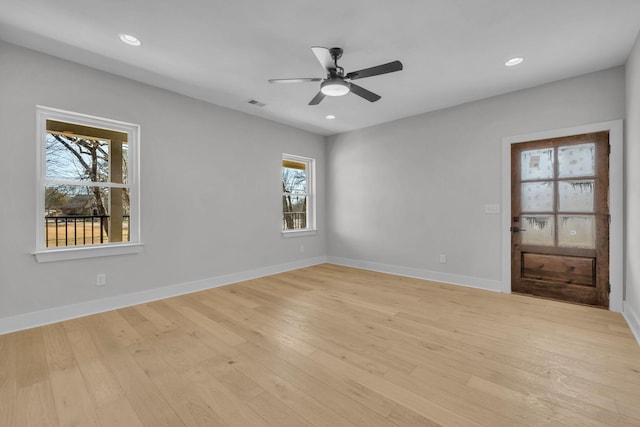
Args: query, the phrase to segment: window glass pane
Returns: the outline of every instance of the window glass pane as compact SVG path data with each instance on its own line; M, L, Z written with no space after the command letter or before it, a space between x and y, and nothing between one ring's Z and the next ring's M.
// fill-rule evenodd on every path
M45 208L47 216L108 215L109 197L109 188L78 185L46 185L45 190Z
M579 216L559 215L558 219L559 223L558 244L564 247L571 247L595 249L595 225L594 216L588 215Z
M578 181L558 181L559 201L559 211L564 212L594 212L594 198L595 180L582 180Z
M122 183L124 184L128 184L129 182L129 144L122 144Z
M288 230L303 229L307 228L307 197L305 196L289 194L291 195L283 195L283 229Z
M129 241L130 237L129 230L130 217L129 196L129 189L113 189L91 186L57 185L47 185L45 189L45 204L46 208L45 223L45 247L51 247L87 245Z
M561 178L585 176L595 176L595 143L584 144L558 147L558 176Z
M82 137L55 132L46 133L46 178L60 180L102 182L108 182L110 173L109 168L109 141Z
M104 243L108 242L110 218L108 212L109 188L63 185L46 185L45 190L45 241L47 247L84 245Z
M299 194L307 194L307 174L305 169L292 168L283 166L282 171L282 179L283 191L284 193Z
M525 183L521 184L521 208L522 212L548 212L553 211L553 182L547 181L545 182L541 182Z
M522 151L521 156L521 180L548 179L554 177L554 152L552 148Z
M111 149L110 156L112 164L112 168L110 172L110 182L114 183L129 184L128 175L128 143L118 143L115 141L111 141ZM117 168L116 165L120 165L120 168Z
M521 244L534 245L555 246L554 238L555 228L554 217L550 215L527 215L525 216L521 216L521 228L525 230L521 232Z

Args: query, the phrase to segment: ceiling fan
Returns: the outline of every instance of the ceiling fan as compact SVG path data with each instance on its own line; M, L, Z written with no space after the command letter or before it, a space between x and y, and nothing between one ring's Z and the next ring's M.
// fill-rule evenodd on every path
M401 61L395 61L345 74L344 69L338 65L338 59L340 59L343 53L343 49L335 47L330 49L316 46L311 48L316 57L327 73L327 78L302 78L280 79L270 79L268 83L288 83L311 82L321 82L319 92L309 103L309 105L317 105L327 96L342 96L351 92L371 102L375 102L381 98L380 96L351 82L354 80L399 71L403 69Z

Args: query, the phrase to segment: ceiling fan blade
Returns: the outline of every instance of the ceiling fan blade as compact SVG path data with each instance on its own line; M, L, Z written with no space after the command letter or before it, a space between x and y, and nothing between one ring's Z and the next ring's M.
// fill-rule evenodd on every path
M402 70L404 65L399 61L394 61L388 63L352 72L348 73L345 77L352 80L374 76L388 73Z
M353 83L350 83L350 86L351 92L371 102L375 102L381 98L382 97L378 95Z
M295 83L310 82L314 82L321 81L324 79L320 78L292 78L288 79L271 79L267 81L270 83Z
M320 103L325 97L326 95L321 92L317 92L319 93L310 101L308 105L316 105Z
M328 48L324 47L315 46L311 48L314 54L327 73L329 69L335 69L336 66Z

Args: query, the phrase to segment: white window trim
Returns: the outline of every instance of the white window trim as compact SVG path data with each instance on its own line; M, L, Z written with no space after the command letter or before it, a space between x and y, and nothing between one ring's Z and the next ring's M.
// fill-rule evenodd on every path
M281 230L283 238L308 236L317 234L316 221L316 190L315 159L313 158L305 157L283 153L280 165L280 170L282 170L282 161L287 160L295 162L304 163L307 165L307 176L310 177L310 185L308 185L307 194L307 228L294 230Z
M36 145L37 178L36 183L36 248L33 253L38 263L137 253L142 252L143 246L140 233L140 197L139 190L140 186L139 173L140 129L139 125L78 113L37 105L36 110L36 122L37 126ZM112 130L128 134L128 176L130 195L129 241L96 245L50 248L46 247L44 240L44 222L45 200L43 191L46 174L46 149L43 139L47 131L46 126L47 120L53 120L93 127Z
M315 228L306 228L308 229L290 230L282 230L282 235L284 238L299 237L315 235L317 234L317 229Z

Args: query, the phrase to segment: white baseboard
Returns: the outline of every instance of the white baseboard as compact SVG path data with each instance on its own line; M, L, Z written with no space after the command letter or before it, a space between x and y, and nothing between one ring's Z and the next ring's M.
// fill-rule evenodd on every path
M4 334L17 331L98 313L172 297L266 276L328 262L326 257L317 257L235 273L143 291L110 297L64 306L2 318L0 318L0 334Z
M628 305L625 300L623 303L623 311L622 313L634 336L640 346L640 316L632 309L630 305Z
M335 257L328 257L327 262L335 264L358 268L402 276L410 277L452 284L479 289L501 292L502 281L495 280L438 272L427 270L359 260Z
M0 319L0 334L4 334L116 309L163 299L213 288L329 262L334 264L397 275L458 285L485 290L500 292L501 281L445 273L366 261L335 257L317 257L235 273L133 293L121 295L7 317ZM623 315L640 346L640 316L632 310L628 304L624 303Z

